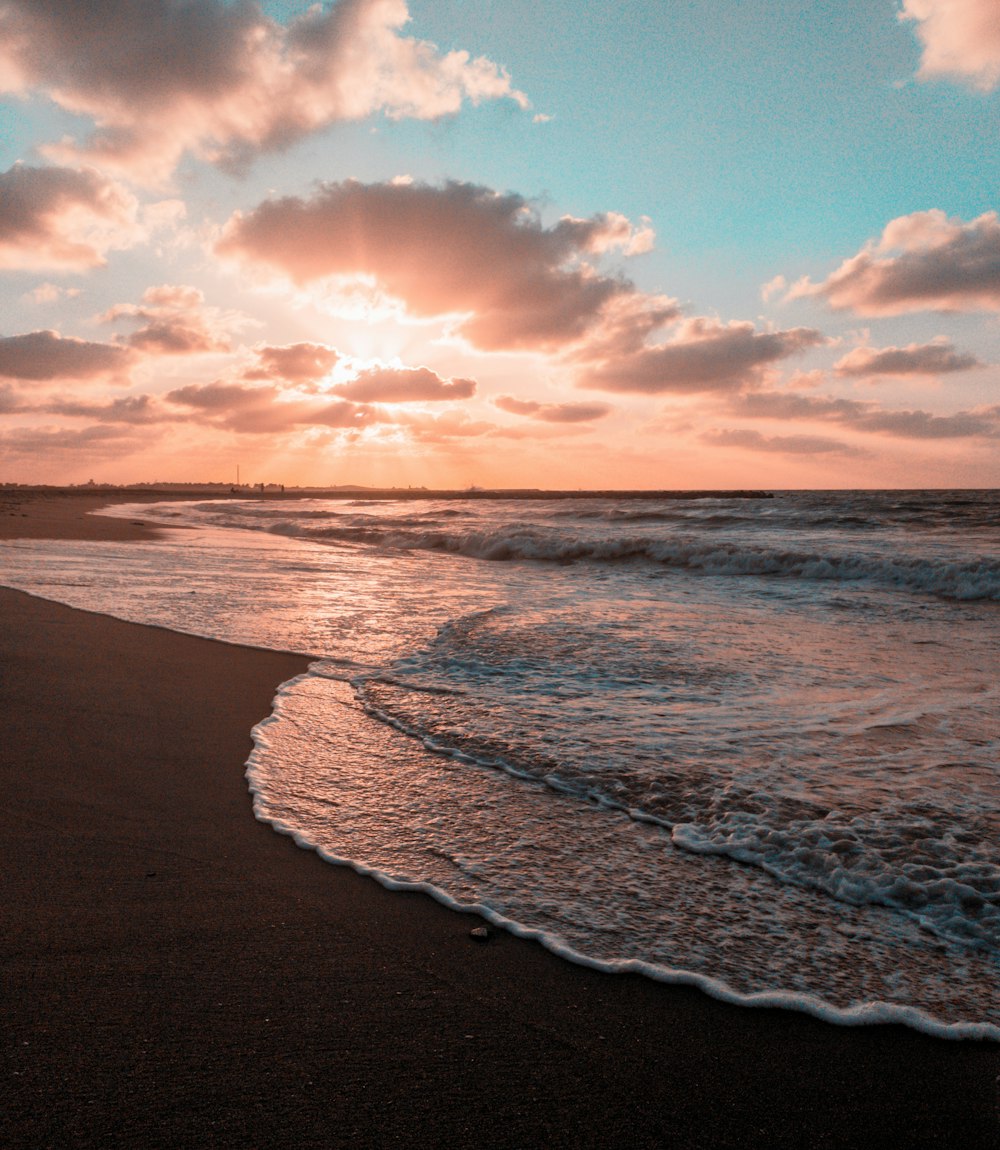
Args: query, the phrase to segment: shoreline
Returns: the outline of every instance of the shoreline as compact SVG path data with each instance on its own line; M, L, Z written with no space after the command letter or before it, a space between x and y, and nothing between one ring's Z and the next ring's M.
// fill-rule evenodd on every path
M4 959L6 1096L0 1134L4 1146L474 1146L860 1146L865 1144L997 1146L996 1091L1000 1045L935 1039L900 1026L837 1027L791 1011L729 1006L692 989L570 964L532 943L498 931L484 945L469 936L480 919L449 910L422 893L390 892L346 867L334 867L254 819L243 771L254 725L267 716L279 683L305 669L308 660L125 623L3 589L0 593L0 699L8 723L0 769L5 895L0 913ZM0 538L156 538L144 523L83 515L110 502L139 502L127 491L22 500L0 520Z
M342 501L505 500L522 501L609 498L656 501L687 501L707 499L767 500L774 498L773 492L766 490L742 489L588 489L494 488L437 489L422 487L395 487L387 488L352 486L328 487L285 487L280 484L253 485L201 484L166 484L130 487L96 485L65 488L38 486L0 485L0 507L6 496L35 498L88 499L99 496L110 502L124 503L192 499L263 499L275 501L318 499Z

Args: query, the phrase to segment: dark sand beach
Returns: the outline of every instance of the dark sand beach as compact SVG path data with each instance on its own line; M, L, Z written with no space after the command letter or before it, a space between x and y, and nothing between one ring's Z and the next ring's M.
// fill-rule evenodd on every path
M305 669L301 658L209 642L82 612L0 589L0 695L5 723L0 762L2 857L3 1049L0 1145L7 1147L655 1147L989 1147L999 1145L996 1106L1000 1045L932 1039L901 1027L840 1028L792 1012L732 1008L693 990L572 966L528 942L501 933L482 944L469 936L478 920L451 912L422 895L392 893L346 869L332 867L254 819L243 773L252 726L267 715L278 683ZM0 500L0 537L142 538L148 529L130 522L84 518L102 496L7 493Z

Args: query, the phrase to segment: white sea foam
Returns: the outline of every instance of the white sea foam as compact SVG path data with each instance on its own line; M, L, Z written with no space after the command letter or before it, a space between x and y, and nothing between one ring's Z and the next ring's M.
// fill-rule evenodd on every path
M674 847L661 829L595 811L571 797L550 797L543 815L537 813L537 785L485 771L463 774L411 746L400 755L379 724L360 713L347 684L306 676L283 687L274 716L256 727L248 774L257 816L332 861L372 877L389 888L422 890L452 908L474 912L573 961L611 972L636 972L667 982L693 985L727 1002L803 1010L839 1025L898 1022L941 1037L1000 1039L1000 1023L975 1016L996 990L994 956L952 948L879 907L831 907L794 888L773 884L759 871L704 864ZM308 746L312 759L306 766L315 807L301 810L302 750ZM542 868L548 897L524 890L524 879ZM600 848L600 854L581 857L581 841ZM665 886L672 894L664 903L659 894Z

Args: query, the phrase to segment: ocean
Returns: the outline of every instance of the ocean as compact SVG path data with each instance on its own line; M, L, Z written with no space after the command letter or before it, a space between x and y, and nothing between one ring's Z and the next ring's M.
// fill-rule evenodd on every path
M256 729L247 774L257 816L333 862L347 864L392 888L418 888L586 965L692 984L730 1002L797 1008L845 1025L895 1020L940 1036L1000 1038L1000 493L994 491L782 492L769 499L471 499L211 500L114 507L108 513L178 529L150 543L16 541L0 544L0 583L43 597L136 622L313 657L308 673L280 687L272 712Z

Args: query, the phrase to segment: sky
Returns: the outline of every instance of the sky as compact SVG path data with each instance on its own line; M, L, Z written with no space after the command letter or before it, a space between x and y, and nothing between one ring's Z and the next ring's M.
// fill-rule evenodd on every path
M626 6L553 0L344 0L314 5L293 0L0 0L0 483L234 482L371 486L605 488L1000 487L1000 26L996 0L739 0L636 0Z

